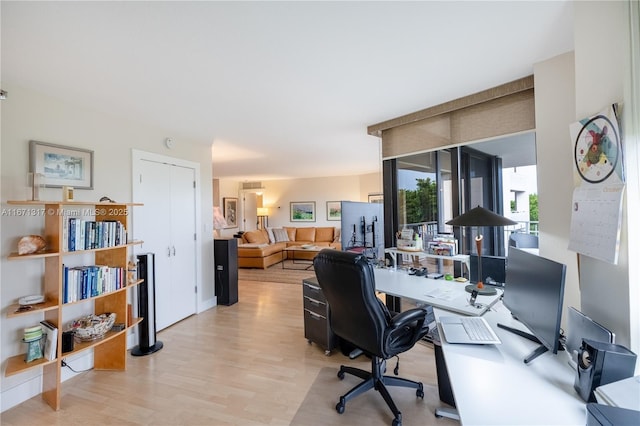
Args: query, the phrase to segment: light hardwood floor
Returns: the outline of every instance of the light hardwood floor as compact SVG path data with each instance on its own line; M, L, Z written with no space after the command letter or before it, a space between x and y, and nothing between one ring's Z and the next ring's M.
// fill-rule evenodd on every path
M184 320L158 333L158 339L164 343L164 348L151 356L129 357L126 372L88 371L63 383L62 408L56 413L38 396L0 414L1 425L140 425L218 425L223 424L246 425L285 425L289 424L321 368L331 366L337 368L343 363L369 369L369 362L364 356L353 362L336 350L331 356L325 356L324 350L304 339L302 285L241 281L239 285L239 303L229 306L219 306ZM400 375L436 385L435 366L432 348L420 343L402 356ZM424 424L435 424L432 415Z

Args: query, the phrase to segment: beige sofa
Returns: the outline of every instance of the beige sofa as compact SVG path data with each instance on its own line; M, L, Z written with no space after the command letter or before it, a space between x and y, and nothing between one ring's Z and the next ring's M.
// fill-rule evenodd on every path
M284 251L286 247L308 244L320 247L329 247L341 250L339 235L340 229L332 227L282 227L284 228L272 229L272 233L264 229L245 232L238 243L238 267L247 268L266 268L292 256L293 253ZM296 252L296 259L312 260L317 252ZM283 229L286 233L282 231L277 229Z

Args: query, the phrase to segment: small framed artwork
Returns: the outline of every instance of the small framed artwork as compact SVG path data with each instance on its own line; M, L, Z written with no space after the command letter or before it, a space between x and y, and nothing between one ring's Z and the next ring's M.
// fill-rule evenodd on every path
M31 140L29 146L30 172L43 175L43 185L52 188L72 187L75 189L93 189L93 151L89 150L53 144Z
M315 222L316 218L315 207L315 202L309 201L305 202L290 202L290 222Z
M383 203L383 194L381 193L373 193L368 195L368 202L371 203Z
M223 200L224 213L224 217L227 223L227 228L236 228L237 226L238 198L234 197L224 197Z
M329 201L325 204L327 204L327 220L330 221L340 221L341 219L341 202L339 201Z

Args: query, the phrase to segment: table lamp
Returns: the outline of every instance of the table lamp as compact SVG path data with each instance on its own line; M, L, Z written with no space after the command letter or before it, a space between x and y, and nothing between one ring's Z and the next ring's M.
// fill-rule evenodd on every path
M480 233L480 227L487 226L500 226L515 225L516 222L503 216L494 213L482 207L478 206L465 213L445 223L452 226L478 227L477 234L475 238L478 257L478 282L475 284L470 284L465 287L466 291L471 292L475 289L479 294L486 295L492 295L497 293L496 288L487 288L484 286L482 272L482 243L483 237Z
M216 237L217 231L220 229L227 228L228 224L222 213L222 212L219 206L215 206L214 209L213 214L214 212L213 219L214 237Z
M268 227L268 208L266 207L257 207L257 228L260 229L264 229L267 225Z

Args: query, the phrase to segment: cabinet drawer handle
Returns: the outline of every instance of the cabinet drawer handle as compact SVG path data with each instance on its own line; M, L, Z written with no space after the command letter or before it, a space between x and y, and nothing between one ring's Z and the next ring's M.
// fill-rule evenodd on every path
M315 299L311 298L307 296L305 296L303 297L309 301L309 303L310 303L315 306L323 306L326 305L322 302Z
M315 286L305 282L304 285L315 291L320 291L320 287Z
M321 320L325 318L324 317L306 309L304 310L309 313L313 319L317 320Z

